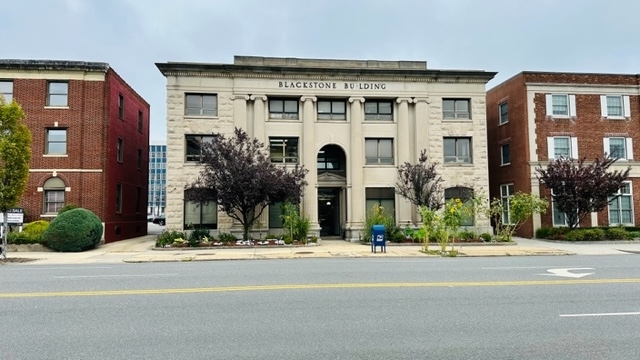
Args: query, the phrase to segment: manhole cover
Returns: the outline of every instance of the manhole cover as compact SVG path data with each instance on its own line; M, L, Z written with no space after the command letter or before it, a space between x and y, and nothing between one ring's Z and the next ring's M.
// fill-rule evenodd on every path
M313 252L297 252L294 254L303 255L313 254Z

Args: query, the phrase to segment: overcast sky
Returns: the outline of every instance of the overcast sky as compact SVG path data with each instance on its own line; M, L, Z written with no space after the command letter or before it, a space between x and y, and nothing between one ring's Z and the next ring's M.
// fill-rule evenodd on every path
M499 72L489 88L524 70L625 73L640 74L640 27L638 23L640 1L632 0L279 0L0 0L1 58L73 60L107 62L139 93L151 104L151 140L164 140L166 136L165 80L153 63L171 61L230 63L235 55L392 60L426 60L431 69L475 69Z

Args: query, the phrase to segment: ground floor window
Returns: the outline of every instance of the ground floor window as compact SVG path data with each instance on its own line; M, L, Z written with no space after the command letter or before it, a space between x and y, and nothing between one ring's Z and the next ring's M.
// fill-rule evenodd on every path
M201 202L197 201L192 201L184 200L184 228L187 229L198 228L213 229L217 229L217 203L214 198L209 200ZM188 189L185 193L185 199L189 198Z
M385 213L392 215L395 220L395 188L366 188L366 209L367 213L376 205L380 206L384 209Z
M472 199L474 195L473 189L464 187L454 187L445 189L444 193L445 199L445 203L451 200L455 199L459 199L463 202L465 207L462 212L461 226L474 226L474 220L472 211L473 209Z
M44 182L43 186L44 194L44 214L57 214L60 209L65 205L65 185L63 180L57 177L53 177Z
M609 212L609 225L633 225L634 221L633 216L633 199L631 187L631 183L626 182L620 190L615 195L619 196L616 198L610 197Z
M514 184L505 184L500 186L500 195L503 207L502 222L504 224L511 224L510 215L510 206L509 201L510 197L514 195Z
M274 204L270 205L268 209L269 213L269 223L268 225L269 229L280 228L284 227L283 226L283 221L281 217L282 213L282 208L283 202L275 202Z

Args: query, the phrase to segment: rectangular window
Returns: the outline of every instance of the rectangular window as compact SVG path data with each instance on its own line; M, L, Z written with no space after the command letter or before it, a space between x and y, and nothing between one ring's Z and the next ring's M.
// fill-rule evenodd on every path
M626 160L633 160L633 141L631 137L608 137L603 139L604 145L604 152L606 156L613 158L621 159Z
M283 228L283 221L281 217L282 213L282 208L283 202L276 202L270 205L268 209L269 213L269 218L268 216L269 222L269 229Z
M472 164L471 137L452 137L443 139L444 145L444 163L461 163Z
M281 138L270 138L269 141L270 155L270 159L272 163L289 163L294 164L298 163L298 138Z
M368 214L376 205L381 206L385 213L391 215L395 222L395 188L365 188L366 204L366 210Z
M317 107L318 105L318 111L317 118L320 120L346 120L346 102L343 100L318 100Z
M186 135L186 148L185 161L189 162L198 161L202 159L204 148L204 144L213 142L213 136L199 135Z
M365 144L366 164L394 164L393 145L393 139L366 139Z
M64 107L68 106L68 82L62 82L52 81L48 83L47 96L47 101L46 105L54 107Z
M630 100L629 96L625 95L601 95L601 116L605 118L622 119L630 117Z
M117 150L117 161L119 162L123 162L123 153L124 141L122 138L118 138L117 143L117 147L116 152Z
M185 115L198 116L217 116L217 107L218 103L216 94L186 94L186 98Z
M65 202L65 190L64 189L60 190L45 190L45 201L44 210L45 214L57 214L60 209L64 206Z
M393 120L393 102L390 100L366 100L365 105L364 103L365 120Z
M121 94L119 94L118 97L118 114L119 118L124 120L124 96Z
M472 215L472 211L473 207L472 200L474 192L472 188L456 187L451 188L444 189L444 199L446 204L451 200L460 199L464 206L462 213L460 225L463 226L474 226L474 219Z
M141 187L137 187L136 190L136 206L135 210L137 214L140 213L141 204L142 196L142 189Z
M299 103L298 99L269 99L269 113L271 119L299 119Z
M552 208L553 226L567 226L566 215L566 214L560 211L557 206L557 202L553 200L553 196L552 199Z
M510 215L510 197L514 195L514 184L505 184L500 186L500 194L503 207L502 222L504 224L511 224Z
M618 190L614 196L609 197L609 225L621 225L632 226L634 225L633 206L633 200L631 184L630 182L625 182L622 188Z
M67 154L67 129L46 129L46 145L45 150L47 155L63 155Z
M143 131L143 112L139 110L138 113L138 131L141 132Z
M123 197L122 190L122 186L121 184L117 184L116 187L116 213L121 213L122 211L122 201Z
M212 196L208 201L198 202L200 201L184 201L184 218L183 225L185 229L203 228L206 229L217 229L217 203ZM187 198L189 190L185 190L185 198Z
M470 103L469 99L443 99L443 119L471 119L470 114Z
M12 102L13 96L13 81L0 80L0 96L4 97L5 101L7 104Z
M505 102L499 105L499 122L500 124L504 124L508 122L508 104L509 103Z
M501 145L501 165L506 165L510 164L510 144L505 144Z
M566 159L578 159L578 143L576 137L566 136L559 136L557 137L547 137L548 155L548 160L558 159L562 157Z
M143 153L142 149L139 148L137 151L137 169L142 169L143 156L142 153Z
M576 104L575 95L571 94L546 94L546 116L553 118L568 118L576 116Z

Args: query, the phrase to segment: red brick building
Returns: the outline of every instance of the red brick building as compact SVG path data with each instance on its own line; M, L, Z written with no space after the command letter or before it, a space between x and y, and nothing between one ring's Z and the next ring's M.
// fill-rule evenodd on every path
M640 75L590 74L568 73L523 72L487 91L487 117L490 188L490 198L505 198L519 191L536 194L551 201L550 192L538 183L535 167L546 166L551 158L564 157L592 159L613 156L619 159L609 170L632 168L627 186L622 189L622 195L606 209L591 216L581 226L631 225L640 224L640 212L635 212L640 203L640 176L640 167L634 166L640 157ZM518 236L533 237L537 228L566 225L564 214L556 211L552 204L546 214L535 216L520 229ZM509 214L505 214L502 221L507 220Z
M62 206L72 204L89 209L98 215L104 224L104 241L109 242L145 235L147 231L146 212L148 177L149 131L149 104L140 96L106 63L34 60L0 60L0 94L9 100L14 99L21 105L26 115L26 122L32 134L32 155L28 185L20 204L25 210L25 222L54 218Z

